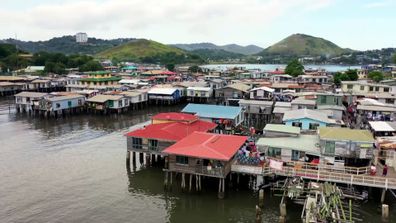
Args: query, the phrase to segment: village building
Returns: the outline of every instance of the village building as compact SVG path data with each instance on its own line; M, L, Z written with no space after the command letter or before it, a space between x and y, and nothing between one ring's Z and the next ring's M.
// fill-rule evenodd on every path
M263 130L263 136L266 137L282 137L299 136L301 131L301 130L299 127L289 126L282 124L266 124Z
M300 84L316 83L319 84L327 84L328 82L329 77L327 76L308 75L307 75L301 75L297 77L297 82Z
M320 141L321 153L324 157L324 162L328 163L335 164L342 166L351 166L358 167L369 166L370 162L373 157L373 146L375 141L371 132L367 130L359 130L346 128L324 127L318 129L318 132Z
M276 101L274 107L272 114L273 112L273 117L272 122L276 124L278 124L282 123L284 114L287 110L288 111L292 110L291 103L289 102L284 102Z
M296 129L280 128L278 127L278 133L282 133L287 136L277 137L265 137L259 138L256 144L260 152L264 152L267 156L271 158L280 160L284 162L297 161L311 163L319 160L321 155L319 144L319 137L316 135L306 135L296 134Z
M213 89L209 87L188 87L187 90L187 99L192 102L205 102L203 103L209 102L209 101L213 96Z
M19 112L32 112L32 111L37 109L39 105L40 100L44 98L49 96L49 94L48 93L30 92L21 92L17 94L16 93L15 98L16 110Z
M292 110L303 109L315 109L316 107L316 101L314 100L305 99L301 98L297 98L291 101L291 106Z
M121 85L118 83L121 79L121 77L112 76L111 72L105 71L98 71L96 72L88 73L86 77L80 78L78 78L75 80L77 84L72 84L68 85L69 92L70 91L82 90L86 89L93 90L97 90L101 92L117 90L121 90Z
M379 121L370 121L368 122L371 132L373 133L374 137L384 137L395 136L396 134L395 124L391 122Z
M328 118L328 114L324 113L320 111L307 109L300 109L298 110L293 110L287 111L284 113L283 120L284 123L289 126L293 126L300 127L302 131L303 130L315 130L319 127L332 126L339 126L343 125L343 124L342 120L337 120Z
M271 122L272 118L272 113L274 101L251 100L248 100L243 99L239 100L239 106L243 108L245 118L244 119L244 123L249 127L253 126L259 129L263 128L265 124Z
M65 95L52 97L42 98L39 102L39 109L38 107L39 112L43 112L44 116L48 116L48 115L57 117L59 115L66 114L70 114L76 112L81 112L84 107L85 103L85 96L77 94L68 94L70 95Z
M154 87L156 88L152 88L147 92L148 94L149 101L150 103L161 104L173 104L179 102L181 99L180 93L181 91L177 88L172 88L158 87Z
M210 121L219 124L218 131L221 132L225 131L230 132L234 126L236 127L242 124L244 120L244 113L242 107L226 106L218 105L200 104L196 104L190 103L185 107L183 108L182 112L197 115L200 119Z
M284 83L286 82L291 83L295 83L295 78L287 74L275 74L270 77L271 82L274 83Z
M123 111L127 110L129 106L129 102L128 98L122 95L97 95L95 96L90 98L86 100L87 104L87 107L88 111L97 112L102 112L105 114L112 112L115 112L120 113Z
M182 188L185 188L186 183L185 182L186 174L190 175L190 183L189 187L191 188L192 178L195 176L197 184L199 183L201 176L210 177L214 177L219 179L219 198L223 198L225 190L225 179L231 171L231 166L237 153L245 144L247 137L243 136L226 135L222 135L210 133L198 132L194 132L166 149L162 152L167 155L167 164L164 169L166 176L165 184L168 184L169 174L172 179L172 173L182 173Z
M195 132L208 132L213 130L217 125L214 123L200 120L195 116L179 113L166 113L156 115L152 121L153 124L148 125L143 128L132 131L126 134L127 138L127 145L128 151L150 154L151 155L163 155L162 153L164 149L172 145L176 142Z
M391 92L391 87L387 85L381 84L370 83L359 81L342 81L341 84L341 88L342 92L347 93L351 93L349 94L364 96L368 94L375 93L387 93Z
M232 105L237 105L238 100L247 98L249 94L249 89L250 91L251 87L245 84L241 83L235 83L226 86L220 89L217 89L215 93L216 94L215 96L218 101L219 102Z
M24 83L5 82L4 82L0 82L0 96L11 95L13 95L22 91L26 89L26 84Z
M254 88L249 91L249 95L251 100L273 100L273 94L275 90L271 88L263 86L264 87L260 87Z

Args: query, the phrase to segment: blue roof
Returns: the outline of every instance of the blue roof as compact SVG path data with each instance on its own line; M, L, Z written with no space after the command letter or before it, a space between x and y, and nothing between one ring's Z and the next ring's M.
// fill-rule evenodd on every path
M193 113L200 117L206 118L227 119L234 119L241 113L242 109L242 107L227 106L216 105L198 104L189 103L182 111L182 112L189 113Z
M134 70L138 68L135 66L129 65L131 66L126 66L121 69L128 70Z

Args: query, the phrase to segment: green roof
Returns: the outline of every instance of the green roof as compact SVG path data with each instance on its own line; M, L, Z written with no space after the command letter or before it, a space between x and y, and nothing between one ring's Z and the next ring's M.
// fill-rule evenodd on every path
M268 131L284 133L295 134L300 134L300 129L299 127L289 126L281 124L267 124L264 129L264 131Z
M312 155L320 155L319 139L317 135L301 135L297 137L284 137L264 138L260 138L257 142L256 144L260 147L265 146L275 148L294 150L302 151Z
M108 78L84 78L80 79L80 81L93 82L98 82L113 81L118 81L122 79L123 78L117 77L110 77Z
M91 75L101 75L108 74L111 72L107 71L92 71L94 72L89 72L86 74Z
M321 139L326 139L343 141L347 141L352 140L350 141L367 142L374 142L374 140L373 136L371 132L367 130L361 130L345 128L329 127L323 127L319 128L319 135Z

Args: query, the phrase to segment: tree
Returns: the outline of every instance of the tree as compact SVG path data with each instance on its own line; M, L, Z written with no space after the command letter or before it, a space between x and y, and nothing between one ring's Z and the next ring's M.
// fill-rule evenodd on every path
M383 80L384 78L384 74L382 72L378 71L373 71L368 74L368 78L376 82L379 82Z
M202 72L202 70L199 66L195 65L191 66L187 69L191 72L194 73Z
M354 81L358 80L358 76L357 71L356 69L348 69L345 73L348 77L349 79L347 80Z
M175 67L175 64L167 64L166 67L169 71L174 71Z
M393 56L393 63L395 63L396 65L396 52Z
M57 62L59 63L48 61L45 64L44 72L47 73L64 74L66 73L66 68L64 64Z
M293 59L295 60L290 61L287 66L285 70L285 73L290 75L294 77L296 77L300 75L304 74L304 67L297 59Z
M80 65L79 71L83 72L88 71L96 71L103 70L103 69L102 65L99 62L91 60L92 61L89 61L81 66Z

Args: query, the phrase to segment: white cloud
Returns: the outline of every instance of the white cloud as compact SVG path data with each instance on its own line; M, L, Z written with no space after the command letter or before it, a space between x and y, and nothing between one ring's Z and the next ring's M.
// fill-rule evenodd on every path
M328 6L334 0L218 0L202 0L198 1L190 0L107 0L101 1L85 0L83 1L69 1L58 3L42 3L24 10L0 9L0 24L2 31L0 38L12 37L16 33L23 39L35 40L40 39L48 39L54 36L59 36L84 31L90 35L104 38L127 37L135 37L150 38L169 43L174 42L195 42L201 40L207 40L229 42L236 42L237 38L247 36L253 33L263 32L269 28L271 24L279 18L298 11L312 11Z

